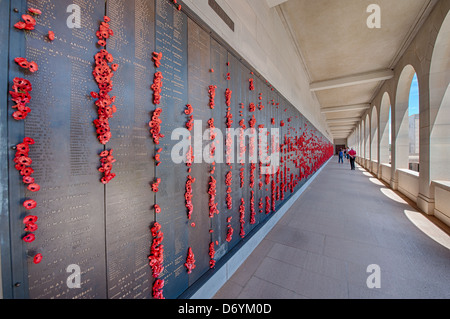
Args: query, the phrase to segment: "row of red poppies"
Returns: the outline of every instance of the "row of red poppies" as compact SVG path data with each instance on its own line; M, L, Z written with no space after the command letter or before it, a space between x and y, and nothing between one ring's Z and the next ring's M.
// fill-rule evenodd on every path
M40 187L32 176L34 170L31 166L33 162L29 155L30 150L30 146L35 144L34 138L29 137L25 137L22 142L16 145L16 152L14 160L15 164L15 168L19 171L23 181L29 191L34 193L40 191ZM16 77L13 81L12 91L9 92L12 100L15 104L12 108L16 110L12 115L14 119L18 121L26 119L31 110L27 105L30 103L31 97L30 93L33 89L30 81L22 78ZM17 30L31 31L35 29L36 23L36 19L32 16L38 16L43 13L39 9L29 8L28 13L21 16L23 21L17 22L14 26ZM34 215L28 215L23 220L25 235L22 240L27 243L32 243L36 238L35 233L38 229L37 221L38 217ZM29 62L26 58L20 57L16 57L14 60L20 67L34 73L39 69L38 64L34 61ZM23 206L28 211L35 209L38 203L33 199L28 199L24 201ZM39 253L33 257L33 263L38 264L42 261L43 255ZM54 41L54 33L49 30L48 37L49 41Z
M152 270L152 276L155 280L152 286L152 295L154 299L164 299L163 290L165 283L164 279L159 278L164 268L164 246L162 243L164 239L164 234L161 230L161 225L156 221L151 228L152 242L150 249L149 264ZM152 113L151 120L149 121L150 133L156 146L160 144L160 139L166 137L161 132L161 127L162 121L160 117L162 113L162 108L157 107ZM161 96L163 85L163 74L158 71L154 75L153 83L150 88L153 92L153 104L157 106L161 104ZM152 52L152 59L157 69L161 66L162 53ZM156 193L159 192L159 186L162 181L161 178L156 178L156 182L151 183L151 190ZM154 157L157 166L159 166L161 162L161 157L162 148L159 148ZM154 209L156 214L160 214L162 210L160 206L155 202Z

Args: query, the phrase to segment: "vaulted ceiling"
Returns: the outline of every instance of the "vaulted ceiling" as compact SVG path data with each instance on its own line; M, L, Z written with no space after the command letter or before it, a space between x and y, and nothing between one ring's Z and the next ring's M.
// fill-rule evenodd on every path
M280 17L284 20L287 31L291 34L310 80L310 90L315 93L327 122L330 132L335 139L347 138L353 131L380 89L384 81L393 77L393 70L437 0L270 0L266 0L270 7L276 7ZM371 10L371 3L379 6L380 28L369 28L367 21L376 22L372 18L376 11Z

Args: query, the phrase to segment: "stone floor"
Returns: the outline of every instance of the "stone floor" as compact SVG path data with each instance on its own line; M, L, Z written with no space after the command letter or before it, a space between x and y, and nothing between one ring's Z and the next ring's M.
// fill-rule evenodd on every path
M339 164L333 159L307 189L227 283L215 295L214 299L299 299L303 298L326 299L330 298L337 299L407 298L411 299L450 298L450 231L436 219L419 213L414 205L401 195L391 190L361 167L352 172L348 164ZM369 288L367 283L378 283L380 288ZM369 265L379 265L379 271L368 269Z

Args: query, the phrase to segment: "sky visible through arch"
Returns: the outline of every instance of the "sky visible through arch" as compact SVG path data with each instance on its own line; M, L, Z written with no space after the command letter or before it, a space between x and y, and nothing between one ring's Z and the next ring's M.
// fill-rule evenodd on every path
M417 74L414 74L414 76L411 85L409 100L409 106L408 110L409 112L409 116L417 114L419 114L419 90ZM391 107L389 110L389 141L391 141L392 132L391 131Z
M417 114L419 114L419 90L417 74L415 74L413 79L412 81L410 93L409 102L409 116Z

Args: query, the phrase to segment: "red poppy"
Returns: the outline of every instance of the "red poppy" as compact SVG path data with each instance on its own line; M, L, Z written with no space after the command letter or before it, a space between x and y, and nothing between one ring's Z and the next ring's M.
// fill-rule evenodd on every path
M31 168L31 167L27 167L23 169L20 172L21 176L29 176L33 174L34 173L34 169Z
M27 114L27 113L21 111L17 111L12 114L14 115L12 115L15 120L22 120L26 118Z
M24 14L23 16L22 14L22 18L26 24L30 24L35 25L36 23L36 21L32 16Z
M99 156L102 157L107 157L109 155L109 151L105 150L106 151L101 152Z
M18 57L13 60L23 68L29 68L29 63L26 58L20 57Z
M55 39L55 33L53 31L49 31L48 34L48 38L50 41L54 41Z
M14 26L15 28L20 29L20 30L25 29L26 25L26 23L22 21L17 22Z
M37 224L32 223L28 223L27 225L26 223L26 226L24 230L26 232L33 232L37 231L38 227Z
M23 176L23 182L26 184L30 184L34 183L35 179L33 177L29 176Z
M188 251L188 255L186 261L187 262L183 265L187 268L188 272L188 274L191 274L193 269L197 268L196 267L195 262L195 258L191 247L189 247Z
M38 184L34 183L33 184L29 184L27 188L32 192L38 192L40 190L40 186Z
M23 238L23 242L24 241L28 243L30 243L34 241L35 239L35 235L31 233L27 235Z
M25 225L29 224L33 224L37 222L38 218L39 217L32 215L28 215L30 216L25 217L23 221L23 222Z
M42 261L43 257L42 254L38 253L40 254L36 254L38 255L34 256L33 261L34 264L38 264Z
M36 201L32 200L28 200L24 202L23 205L26 209L30 210L34 209L37 205Z
M160 206L155 204L154 207L155 211L157 214L161 213L161 209Z
M104 22L106 22L107 23L111 21L111 20L108 16L104 16Z
M32 162L31 158L24 156L19 156L21 157L17 157L13 160L18 164L21 164L25 166L29 166L33 163Z
M22 154L28 154L29 150L29 148L28 144L23 143L19 143L21 144L16 145L17 152L20 152Z
M36 144L35 143L34 139L33 139L29 137L25 137L23 141L24 144L32 145Z
M28 11L32 14L41 15L42 13L42 11L38 9L34 8L29 8Z
M26 235L24 238L23 236L23 241L28 242L26 243L30 243L34 241L35 239L35 235L33 234L30 234Z

